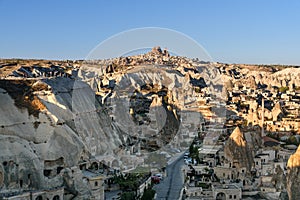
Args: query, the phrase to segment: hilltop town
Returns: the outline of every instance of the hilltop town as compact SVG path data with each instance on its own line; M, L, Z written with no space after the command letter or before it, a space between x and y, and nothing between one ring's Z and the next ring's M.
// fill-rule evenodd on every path
M185 163L177 173L182 179L182 190L177 192L180 197L186 199L300 199L300 193L297 189L299 178L300 160L298 147L300 142L300 68L296 66L230 64L206 62L190 58L170 55L168 51L155 46L151 51L145 54L103 60L59 61L38 60L0 59L0 111L6 115L1 115L0 142L1 147L0 164L0 199L93 199L124 198L130 195L137 199L147 195L154 196L152 186L163 184L165 177L170 176L165 169L167 165L181 159Z

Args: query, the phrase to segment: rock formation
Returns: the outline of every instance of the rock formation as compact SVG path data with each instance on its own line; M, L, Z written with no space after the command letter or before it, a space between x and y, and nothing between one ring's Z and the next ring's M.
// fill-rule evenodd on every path
M287 164L288 171L287 176L287 189L288 195L290 200L296 200L300 199L300 193L299 189L300 181L300 147L298 147L297 151L292 155L290 157Z
M13 191L34 190L48 190L59 187L63 187L68 195L72 194L78 199L86 199L93 198L91 194L91 187L84 182L84 172L96 160L106 166L122 170L132 168L144 163L145 157L153 151L160 150L165 152L168 156L185 149L194 138L180 135L180 133L188 133L187 129L195 133L201 120L199 112L189 111L187 105L195 109L198 103L193 96L197 87L199 97L210 90L206 81L211 76L217 77L218 71L212 67L206 69L208 64L202 64L198 61L182 57L172 56L166 51L156 47L151 52L142 55L98 61L90 61L82 62L80 67L73 61L70 71L70 65L62 62L37 62L24 63L0 68L0 107L1 114L0 119L0 193L7 190ZM187 117L196 113L195 117ZM180 114L183 109L185 114ZM182 119L186 115L186 120Z
M272 110L273 121L276 121L282 119L280 118L284 116L281 106L279 102L277 102Z
M160 156L165 158L187 148L202 125L222 123L227 114L225 109L231 109L231 124L243 123L243 118L255 125L261 122L260 94L255 91L263 91L269 99L275 98L274 104L266 102L265 116L267 120L280 121L285 111L285 106L281 107L277 96L263 89L278 91L282 86L299 87L299 68L284 69L280 66L231 65L219 63L210 63L178 56L171 56L168 51L155 46L151 52L145 54L104 60L68 61L0 60L0 153L0 195L6 191L47 190L52 188L63 187L69 195L74 195L78 199L92 199L91 189L83 175L95 160L106 166L122 170L134 168L140 164L152 164L153 151L157 151ZM252 150L260 146L259 130L253 131L253 135L245 134L237 127L230 136L225 146L225 158L236 168L246 168L249 173L253 163ZM288 188L291 199L297 199L298 169L297 152L289 161ZM284 175L281 169L276 169L277 175L273 177L273 185L280 190L284 184ZM233 104L224 104L227 96L235 99ZM296 98L291 95L284 98ZM168 160L159 159L164 163Z
M109 116L95 107L95 102L94 93L86 83L80 81L75 84L71 79L65 78L56 78L54 79L33 81L32 86L23 81L17 82L19 89L12 90L9 86L14 87L13 83L4 85L4 81L0 86L0 111L6 115L1 115L0 142L1 149L0 180L0 186L11 190L15 190L33 188L37 190L45 190L64 185L64 181L62 175L65 171L78 166L81 161L90 159L92 155L109 153L107 146L110 146L111 151L123 144L122 132L112 128ZM85 193L78 193L78 197L83 198L88 193L89 189L85 188ZM78 184L78 191L81 191L80 187L87 187L83 184Z
M243 133L241 131L239 127L236 127L228 139L224 147L225 157L228 161L232 163L232 165L238 168L246 167L248 171L250 171L252 166L253 160L252 153L248 145Z

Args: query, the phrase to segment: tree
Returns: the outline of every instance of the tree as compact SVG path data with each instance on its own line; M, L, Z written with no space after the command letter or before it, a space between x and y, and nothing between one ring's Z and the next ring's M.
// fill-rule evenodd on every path
M296 137L294 136L290 136L287 141L288 144L292 144L298 146L299 144L299 143Z
M195 143L192 143L189 148L190 156L192 158L192 162L194 162L194 160L196 160L198 164L199 162L200 164L199 154L198 147L193 144Z
M279 92L284 93L288 90L289 90L289 87L280 87L279 90Z
M144 192L142 197L141 200L150 200L154 199L155 193L156 192L152 189L146 189Z
M135 200L135 197L134 192L123 192L121 195L121 200Z

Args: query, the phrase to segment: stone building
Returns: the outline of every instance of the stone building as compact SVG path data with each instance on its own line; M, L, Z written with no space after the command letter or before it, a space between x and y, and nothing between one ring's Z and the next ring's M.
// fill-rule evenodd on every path
M241 188L234 184L224 184L222 185L212 185L212 187L213 195L214 199L219 200L225 200L238 199L238 200L242 199L242 192Z

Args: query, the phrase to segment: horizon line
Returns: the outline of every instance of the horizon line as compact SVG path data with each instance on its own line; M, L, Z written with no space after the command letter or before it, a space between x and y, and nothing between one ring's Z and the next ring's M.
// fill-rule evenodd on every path
M71 59L73 58L68 59L64 59L54 58L56 59L48 58L38 58L20 57L16 57L6 58L0 57L0 60L28 60L45 61L84 61L87 59ZM291 64L273 63L250 63L232 62L214 61L209 63L213 63L223 64L242 65L257 65L255 66L264 65L269 66L276 65L283 66L300 67L300 64ZM112 58L106 58L108 59L112 59L117 58L119 57L116 57ZM189 58L192 59L198 59L196 58ZM99 60L106 60L104 59L98 59ZM208 61L203 61L206 62L210 62ZM97 59L93 59L93 60L97 60ZM202 61L204 60L200 60L198 61ZM139 55L141 54L136 54ZM131 55L134 56L136 55ZM129 56L124 56L127 57Z

